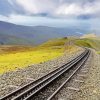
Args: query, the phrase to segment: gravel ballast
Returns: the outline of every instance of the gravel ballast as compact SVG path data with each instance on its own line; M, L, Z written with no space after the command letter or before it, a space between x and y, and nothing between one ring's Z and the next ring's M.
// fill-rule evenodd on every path
M100 100L100 55L98 55L93 49L92 52L89 58L86 63L83 67L78 73L78 74L82 74L86 76L84 77L77 77L77 75L72 79L77 79L83 81L83 83L77 82L76 82L72 80L61 89L61 90L56 96L57 99L54 100ZM79 91L75 91L75 90L68 89L68 87L70 87L74 88L79 89Z
M21 87L26 84L39 78L54 70L59 67L65 64L79 55L84 51L82 48L78 48L76 51L70 54L65 54L62 56L57 58L43 63L31 65L23 69L19 69L15 71L9 72L6 73L0 76L0 97L1 97L15 90L16 89Z
M100 55L98 55L94 50L92 53L93 58L92 56L91 62L91 66L88 73L87 78L84 84L81 88L81 92L78 93L78 97L76 98L80 98L77 100L100 100Z

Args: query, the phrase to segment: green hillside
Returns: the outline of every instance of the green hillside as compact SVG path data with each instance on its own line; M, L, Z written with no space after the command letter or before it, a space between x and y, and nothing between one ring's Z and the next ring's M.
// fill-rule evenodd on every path
M76 52L81 48L77 48L77 46L69 46L69 48L65 48L64 44L69 40L71 39L63 38L57 39L59 38L55 39L54 39L47 41L44 43L40 45L36 46L32 47L34 46L13 45L0 45L0 63L1 61L0 66L1 66L0 69L0 74L1 74L11 71L21 68L24 68L30 65L35 64L42 63L47 61L52 60L63 55L65 53L69 55ZM70 49L70 54L69 52Z
M98 38L84 38L80 39L72 38L61 38L57 39L53 39L46 42L39 46L44 47L51 47L56 46L57 47L62 46L66 43L70 41L74 42L75 44L76 45L84 47L92 48L98 51L100 51L100 39Z
M33 44L33 41L29 40L29 39L20 38L16 36L11 35L7 35L0 33L0 44L3 45L29 45Z
M69 40L65 37L65 38L52 39L46 42L39 46L43 47L47 47L58 46L63 46L65 43L66 42Z
M77 39L75 42L76 45L85 47L92 48L98 51L100 51L100 39L92 38L85 38L81 39Z

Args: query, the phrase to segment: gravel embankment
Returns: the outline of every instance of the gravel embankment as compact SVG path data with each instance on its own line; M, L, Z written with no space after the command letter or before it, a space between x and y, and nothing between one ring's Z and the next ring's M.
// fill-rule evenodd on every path
M70 81L64 85L64 86L55 97L53 100L80 100L77 95L79 91L80 92L81 91L80 88L84 83L87 77L88 72L90 67L92 55L90 55L84 66L81 67L76 74L72 77ZM86 75L84 76L78 76L80 75ZM75 80L79 80L80 81L75 81ZM83 82L78 82L81 81Z
M53 70L61 66L62 65L63 65L71 60L82 53L84 50L82 48L78 48L77 51L69 55L65 55L65 54L62 56L53 60L50 60L50 61L38 64L32 65L26 68L22 69L18 69L17 71L13 71L8 73L6 73L0 76L0 97L1 97L11 92L17 88L18 88L32 81L37 79Z
M77 74L82 74L86 76L84 77L79 77L76 75L75 76L69 83L65 85L62 89L56 96L57 99L54 100L100 100L100 55L96 54L96 53L93 49L92 52L84 67L82 67L82 68ZM79 91L75 91L75 90L68 89L68 87L72 87L78 89L79 89ZM74 79L77 79L83 81L83 83L77 82L76 83Z
M81 92L78 93L78 95L79 99L77 100L100 100L100 55L96 54L95 50L94 52L93 50L93 56L91 62L92 60L91 65L90 70L89 70L87 78L84 85L81 87Z

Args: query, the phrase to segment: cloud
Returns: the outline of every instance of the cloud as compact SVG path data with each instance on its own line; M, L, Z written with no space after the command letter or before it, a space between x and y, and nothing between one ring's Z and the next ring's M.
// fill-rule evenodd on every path
M83 15L89 15L98 16L100 11L100 2L96 2L92 4L90 1L89 3L87 3L83 5L84 4L74 3L69 4L67 3L62 5L58 8L57 9L55 13L56 14L58 15L56 16L66 16L73 17L74 16L75 17Z
M98 0L1 0L0 7L0 13L1 15L5 15L9 16L11 14L19 14L19 15L21 14L25 16L26 15L34 16L35 15L40 16L57 17L63 17L61 18L66 17L66 18L69 17L76 17L84 15L90 15L88 16L92 15L90 16L100 17L100 1Z
M56 19L49 17L45 17L39 16L41 17L37 16L28 16L24 15L26 16L22 15L12 14L8 16L4 16L0 15L0 20L3 21L4 21L20 25L33 26L39 26L37 25L46 26L50 26L54 27L52 26L57 27L71 27L69 26L73 27L76 26L74 27L79 26L80 26L81 23L81 26L85 26L83 25L87 24L87 22L80 19L79 21L79 19L75 19L71 18L67 19L56 18Z
M0 3L0 20L9 22L22 25L34 25L32 26L40 25L55 26L59 27L74 26L81 26L87 28L85 27L90 26L92 30L93 28L94 30L94 26L96 31L97 27L99 29L100 24L96 25L100 20L100 0L1 0ZM93 25L91 24L96 23Z
M40 15L41 13L45 13L45 15L56 16L56 17L67 16L65 17L71 16L75 16L75 17L77 16L89 14L97 16L100 11L100 1L96 0L95 1L93 0L40 0L42 1L38 0L15 0L14 2L18 5L22 7L26 13L26 14L31 15L38 14ZM10 1L11 5L12 4L11 0Z
M25 10L27 14L35 14L44 13L48 13L48 14L53 12L54 9L55 11L55 9L57 5L58 4L54 1L56 0L52 1L54 0L40 0L42 1L38 0L15 0L15 1L18 5L22 6L24 10Z
M8 2L12 5L13 5L13 1L12 0L8 0Z
M30 22L32 22L33 19L34 21L33 17L29 16L27 16L16 14L9 14L11 15L7 16L0 15L0 20L3 21L10 22L11 23L20 24L21 25L22 24L23 26L23 22L25 25L27 23L29 26ZM26 21L26 19L27 19L27 20Z

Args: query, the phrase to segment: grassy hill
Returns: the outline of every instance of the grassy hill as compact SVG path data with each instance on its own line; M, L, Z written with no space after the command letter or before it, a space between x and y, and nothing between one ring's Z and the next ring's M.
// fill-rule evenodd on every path
M3 45L19 45L17 44L22 45L33 45L35 43L31 41L30 40L18 37L17 36L9 35L1 34L0 32L0 44Z
M45 47L58 46L63 46L65 43L66 42L68 41L67 37L64 38L52 39L46 42L39 46Z
M98 51L100 50L100 39L94 38L85 38L81 39L77 39L75 43L76 45L85 47L92 48Z
M75 43L75 45L76 45L84 47L92 48L98 51L100 50L100 39L96 37L95 39L95 37L81 38L82 39L78 38L74 38L72 37L67 39L65 38L54 39L47 41L49 42L45 42L45 43L41 45L44 46L48 47L51 46L61 46L70 41L73 41L71 42Z
M18 69L19 68L23 68L28 66L28 65L40 63L56 58L64 54L66 50L66 54L67 53L68 54L67 52L73 53L71 52L77 52L75 51L79 49L74 45L72 44L71 46L67 45L65 47L65 43L67 43L72 40L74 40L76 45L86 47L92 48L96 50L100 51L100 40L95 38L96 39L86 38L82 39L68 38L70 39L66 38L59 38L57 39L53 39L46 42L38 46L34 47L30 46L16 45L0 45L0 74L4 74L3 73Z
M2 74L6 72L12 71L17 69L26 67L32 64L35 64L44 62L49 60L54 59L58 57L63 55L65 51L65 47L64 45L67 40L68 42L68 39L64 38L60 39L53 39L44 43L40 45L35 47L30 46L10 45L1 45L0 48L0 74ZM77 46L72 46L70 49L70 53L75 52L77 51L75 50L79 50L75 47Z

